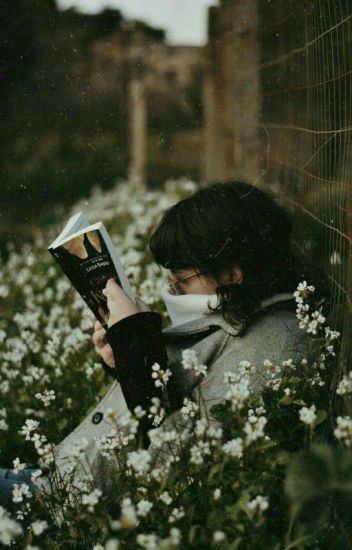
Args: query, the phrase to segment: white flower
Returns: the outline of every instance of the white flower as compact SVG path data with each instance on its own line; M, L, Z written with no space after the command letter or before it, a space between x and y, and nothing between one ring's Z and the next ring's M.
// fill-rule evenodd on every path
M214 500L219 500L221 496L221 489L217 488L216 488L213 493L213 496Z
M18 457L17 458L13 460L13 470L16 475L19 471L20 471L26 468L28 466L24 463L21 463Z
M102 495L102 492L98 489L94 489L91 493L82 495L82 504L88 507L89 512L93 512L94 510L95 505L98 504L100 496Z
M224 453L229 455L233 457L240 458L243 456L243 440L240 438L236 438L229 441L222 446Z
M330 341L337 340L340 336L341 335L340 332L331 330L330 327L325 327L325 338L326 338Z
M223 531L219 530L218 530L213 533L213 537L212 538L214 543L218 543L223 541L226 539L226 535Z
M248 420L245 424L244 429L246 436L246 443L247 445L260 438L264 436L264 428L268 420L263 416L255 417L255 421L253 418Z
M141 406L139 405L134 408L133 413L135 417L135 418L139 419L145 416L146 412L147 411L143 410Z
M161 406L161 402L159 398L154 397L151 400L153 404L151 406L149 410L148 418L152 419L153 422L152 422L154 426L158 427L162 422L165 417L165 409Z
M151 443L154 447L159 448L163 447L164 443L169 443L180 440L180 434L175 430L163 430L159 428L155 428L148 431L148 435L150 439Z
M78 459L83 459L85 455L85 452L89 445L89 441L86 437L82 437L82 438L69 445L67 451L68 455L73 458Z
M276 377L277 375L281 373L282 370L280 366L276 365L269 360L267 358L265 361L264 359L263 366L267 367L266 368L266 373L272 378Z
M172 503L172 499L170 495L167 491L165 491L159 496L159 500L160 500L167 505L170 505Z
M204 463L204 456L209 455L211 454L210 447L208 442L200 442L202 441L198 442L190 448L190 463L197 465L200 465Z
M166 385L172 375L172 373L169 369L163 370L158 363L154 363L152 366L152 377L155 381L154 383L156 387L162 387Z
M128 453L127 465L133 468L136 473L141 474L148 472L150 468L151 456L148 450L142 449L141 450L135 451Z
M347 416L338 416L337 419L337 426L334 431L334 434L336 438L344 443L348 447L352 447L352 419Z
M126 529L130 529L135 527L138 525L138 521L136 511L134 506L132 503L130 498L126 498L122 500L121 509L121 516L120 518L121 526Z
M247 507L250 511L260 513L264 511L269 507L268 498L264 496L260 495L258 495L252 500L247 503Z
M40 536L48 527L48 523L44 520L36 520L31 524L31 528L34 535L36 536Z
M138 534L136 540L140 547L141 547L146 550L158 550L159 546L158 545L158 539L156 535L152 534Z
M295 368L295 366L293 362L293 359L291 358L283 361L282 362L282 366L285 367L290 367Z
M43 394L39 393L35 394L35 397L43 402L44 406L47 407L50 405L50 401L55 400L56 397L55 394L54 390L45 390Z
M18 536L22 533L22 529L20 524L16 521L10 518L7 511L0 505L0 542L6 546L10 545L14 540Z
M38 478L42 476L42 470L38 469L36 470L34 470L31 474L31 482L36 485L37 483Z
M315 405L310 406L312 407L302 407L299 411L299 416L301 421L307 425L310 426L313 424L317 417L316 413L316 409Z
M317 334L317 332L325 322L326 318L322 315L320 311L314 311L312 315L312 320L308 323L307 332L307 333L311 333L315 335Z
M212 425L210 425L207 430L206 435L209 441L212 446L217 446L219 441L221 440L223 435L223 431L221 427L216 427Z
M29 485L25 483L20 484L22 485L16 484L14 484L12 494L12 499L14 503L18 503L23 502L24 497L25 498L31 498L32 494L30 490Z
M31 439L31 433L39 428L39 422L35 420L31 419L26 419L25 423L22 427L19 433L25 436L26 441Z
M6 421L2 418L0 418L0 431L7 431L9 427Z
M117 449L121 448L124 442L128 443L129 438L124 436L120 437L116 429L111 429L109 433L103 435L99 442L99 448L101 453L103 457L108 457Z
M193 349L186 349L182 351L182 358L181 362L184 369L193 371L197 376L203 376L205 377L207 373L207 369L206 365L203 365L199 363L196 351Z
M173 509L168 519L169 523L173 523L178 520L183 518L185 515L185 513L183 508L181 505L181 507Z
M336 393L340 395L345 395L352 394L352 373L351 371L346 375L344 375L340 382L336 390Z
M120 546L120 543L118 539L113 538L108 540L105 545L105 550L119 550Z
M199 409L198 404L188 398L184 398L183 402L183 406L180 410L180 412L183 416L192 418L195 417L195 416Z
M208 427L208 424L205 418L199 418L201 419L197 420L194 428L194 432L195 434L198 438L203 436L205 434Z
M177 546L180 544L182 536L181 532L178 528L174 527L170 529L169 536L169 540L172 546Z
M137 503L137 515L142 517L146 517L150 511L153 506L153 504L152 503L148 501L143 499Z
M236 412L237 411L243 408L245 401L249 398L250 394L250 380L248 376L244 376L239 379L235 380L231 382L230 387L225 396L226 400L230 401L232 410Z
M293 294L295 298L297 303L301 303L302 302L310 296L315 291L315 287L311 285L308 286L307 281L302 281L304 282L299 283L297 289Z

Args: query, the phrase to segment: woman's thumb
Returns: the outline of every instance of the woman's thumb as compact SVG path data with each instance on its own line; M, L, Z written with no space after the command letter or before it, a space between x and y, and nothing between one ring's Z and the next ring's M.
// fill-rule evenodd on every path
M102 290L103 294L107 297L108 300L114 299L114 297L118 296L119 288L119 287L115 281L115 280L111 278L107 282L106 287Z

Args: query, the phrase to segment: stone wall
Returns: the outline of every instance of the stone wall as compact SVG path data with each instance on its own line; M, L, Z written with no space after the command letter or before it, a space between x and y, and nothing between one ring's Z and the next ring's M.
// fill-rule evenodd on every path
M136 23L134 27L130 27L114 36L95 45L95 58L93 72L93 84L104 93L117 93L117 100L123 102L126 119L120 131L128 133L129 151L129 176L149 184L161 183L168 177L184 175L198 179L202 178L201 161L205 156L198 151L203 140L202 123L202 107L201 103L202 91L203 48L191 46L171 46L165 42L163 35L151 32L142 25Z

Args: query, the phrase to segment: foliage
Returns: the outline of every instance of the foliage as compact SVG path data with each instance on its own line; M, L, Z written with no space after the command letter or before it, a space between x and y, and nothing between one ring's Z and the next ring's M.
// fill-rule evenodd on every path
M164 404L156 402L150 411L135 410L122 418L110 411L111 432L100 440L102 459L99 475L83 474L79 466L84 459L87 441L77 441L71 452L71 464L64 478L56 466L53 445L69 433L84 415L89 401L93 404L105 390L107 382L90 343L91 324L87 310L56 269L45 249L50 236L38 233L35 246L11 253L8 263L1 268L0 293L4 302L0 331L0 390L2 395L0 457L5 468L12 459L18 469L40 463L50 480L54 492L48 496L29 497L26 487L16 488L17 515L12 518L0 509L0 540L5 544L15 538L17 547L116 549L120 547L153 549L192 548L314 548L349 547L351 538L350 505L352 494L351 471L352 420L345 417L335 419L331 406L330 382L340 335L328 327L314 296L314 287L303 281L295 291L298 324L312 338L311 354L296 363L289 359L278 365L267 359L261 367L266 372L266 383L260 395L251 391L257 366L242 360L224 379L229 389L225 401L214 406L209 416L202 398L201 383L193 401L185 400L182 409L162 422ZM96 189L90 200L89 219L103 219L112 235L132 284L143 300L165 315L158 297L165 280L162 271L153 264L147 245L148 236L166 208L196 188L192 182L167 182L162 191L150 192L131 183L120 185L106 195ZM145 413L153 416L155 428L149 432L152 447L143 449L135 436L139 420ZM207 366L199 365L194 350L184 350L183 367L194 371L202 380ZM157 367L153 370L155 383L162 384L166 400L169 374ZM352 393L352 377L345 376L336 390L343 397ZM21 521L30 527L21 529Z

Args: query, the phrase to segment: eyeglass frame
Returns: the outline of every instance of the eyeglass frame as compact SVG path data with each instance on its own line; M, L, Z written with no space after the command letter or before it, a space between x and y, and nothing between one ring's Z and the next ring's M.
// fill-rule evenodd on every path
M167 277L167 282L170 287L177 293L181 292L177 285L184 283L187 280L193 277L198 276L203 274L201 272L197 272L193 274L184 278L176 280L177 281L172 281L170 277Z
M204 273L200 272L196 272L195 274L185 277L187 278L179 279L174 282L169 278L171 277L167 277L167 282L170 287L178 294L179 290L176 285L181 284L185 281L197 275L201 275ZM209 254L209 258L215 259L224 249L227 245L233 242L233 240L231 237L227 237L224 243L219 250L215 255Z

